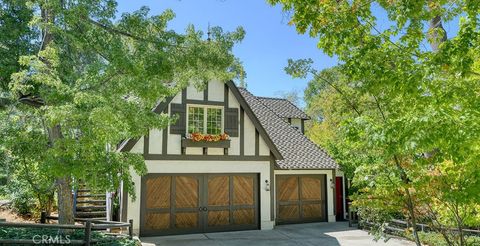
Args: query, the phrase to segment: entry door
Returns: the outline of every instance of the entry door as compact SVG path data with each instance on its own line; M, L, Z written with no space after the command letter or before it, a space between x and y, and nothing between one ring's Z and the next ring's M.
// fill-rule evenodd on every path
M276 182L277 189L276 196L276 201L277 221L279 224L284 223L296 223L309 222L326 221L326 175L276 175Z
M220 231L251 229L258 229L258 174L237 174L233 175L225 174L182 174L176 175L148 174L142 180L141 235L156 235L179 234Z
M343 187L343 178L341 177L336 177L336 220L338 221L340 221L344 220L344 206Z

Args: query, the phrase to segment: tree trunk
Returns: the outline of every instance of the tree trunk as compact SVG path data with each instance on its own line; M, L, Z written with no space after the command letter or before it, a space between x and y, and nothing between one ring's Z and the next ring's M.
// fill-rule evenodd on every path
M55 184L56 184L57 196L58 208L59 224L74 224L73 198L72 193L71 178L70 173L66 175L61 177L57 177ZM47 128L50 144L52 148L57 140L63 138L60 125L56 125L50 128ZM40 5L41 11L41 15L43 22L53 24L55 20L55 15L53 10L48 8L43 5ZM54 40L54 36L46 26L42 31L43 37L42 44L40 49L43 50ZM45 65L50 66L48 63Z
M58 210L59 224L74 224L73 197L72 192L71 179L71 175L66 175L62 177L57 177L56 181ZM57 125L48 129L49 138L50 140L50 144L53 146L56 140L63 138L60 125Z
M73 198L71 187L71 177L62 177L61 178L57 178L56 182L57 188L58 212L58 220L59 224L74 224Z

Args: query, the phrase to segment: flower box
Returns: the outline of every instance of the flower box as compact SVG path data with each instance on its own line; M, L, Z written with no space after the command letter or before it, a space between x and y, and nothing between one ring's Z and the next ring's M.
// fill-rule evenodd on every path
M182 148L191 147L197 147L216 148L230 148L230 140L210 141L195 141L191 139L183 138L181 144Z

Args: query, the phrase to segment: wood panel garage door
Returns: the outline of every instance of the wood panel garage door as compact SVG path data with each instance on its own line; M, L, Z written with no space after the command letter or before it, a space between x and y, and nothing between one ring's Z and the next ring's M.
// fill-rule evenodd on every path
M141 235L159 235L206 232L235 230L258 229L259 225L258 220L258 174L185 174L177 175L149 174L142 178L141 217Z
M326 214L326 175L276 175L276 219L278 223L293 223L312 222L327 221Z

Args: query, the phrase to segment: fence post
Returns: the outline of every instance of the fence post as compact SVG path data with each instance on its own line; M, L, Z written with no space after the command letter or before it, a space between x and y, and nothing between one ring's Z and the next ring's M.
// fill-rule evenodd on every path
M92 224L91 226L91 221L87 221L85 224L85 229L84 240L85 246L90 246L91 242L91 230Z
M129 239L132 239L133 237L133 219L130 219L129 222L130 226L129 224Z
M40 222L41 224L45 224L46 222L46 215L47 215L46 211L42 211L41 214Z

